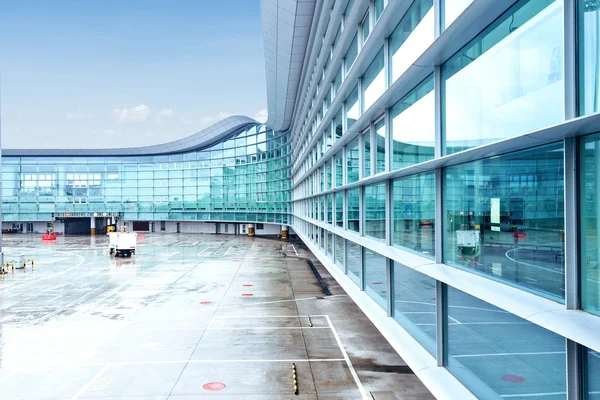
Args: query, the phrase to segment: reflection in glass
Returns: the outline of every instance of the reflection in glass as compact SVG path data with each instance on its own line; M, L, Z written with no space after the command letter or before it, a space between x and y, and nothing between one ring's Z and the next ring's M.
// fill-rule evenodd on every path
M583 115L594 113L600 111L600 2L587 0L578 0L579 46L579 65L580 101L580 114Z
M342 118L342 111L340 108L340 110L336 115L332 123L332 127L334 135L334 141L336 142L341 138L343 133Z
M387 289L386 258L380 254L364 247L365 263L365 292L383 308L386 309Z
M434 230L435 214L435 191L434 172L394 180L392 185L393 205L393 229L392 244L401 247L416 251L430 257L435 256L435 234Z
M362 42L365 43L371 31L370 15L368 11L363 20L361 28L362 30Z
M442 30L446 29L460 14L474 1L472 0L442 0Z
M375 124L375 130L376 162L376 168L375 173L385 172L385 161L386 157L385 148L385 139L386 135L385 130L385 119L383 119Z
M345 74L347 74L354 62L358 54L358 35L356 34L345 56L344 60Z
M536 397L541 393L552 393L551 399L566 399L566 370L565 339L558 335L485 302L451 287L448 288L448 369L480 399L494 399L504 397L524 399Z
M563 143L558 143L446 168L444 172L444 211L446 227L444 241L444 261L448 264L473 271L514 285L561 302L564 300L564 188Z
M360 205L359 200L359 188L353 189L347 191L347 201L348 205L347 210L347 219L348 217L347 225L347 229L355 232L359 232L359 224L360 220L359 215L359 210Z
M443 114L443 124L445 139L445 155L556 124L564 120L563 47L563 24L562 1L544 0L523 0L518 2L456 54L442 66Z
M335 262L338 267L343 270L344 266L344 241L345 239L341 237L336 235L335 238Z
M365 186L365 235L381 240L385 240L386 230L385 207L386 187L385 183Z
M339 187L343 185L343 155L341 151L335 156L335 165L336 183L336 187Z
M405 266L395 261L393 265L394 271L394 319L398 322L422 345L434 356L436 355L436 283L434 279Z
M390 83L396 81L417 59L423 52L434 40L434 19L433 0L416 0L412 5L389 37Z
M336 218L336 226L341 227L343 227L343 192L339 192L335 193L335 198Z
M363 178L371 176L371 139L370 130L365 131L363 134L363 171L364 173Z
M358 137L349 142L346 148L347 166L347 183L351 183L359 181L359 139Z
M365 72L362 78L362 96L363 102L362 104L363 112L370 108L377 99L382 95L385 90L384 59L383 49L381 49L368 68Z
M346 113L346 118L347 124L346 129L350 129L353 124L357 121L360 115L359 111L358 94L358 84L350 94L346 101L345 105Z
M378 21L380 17L383 12L385 5L385 1L387 0L376 0L374 1L375 21Z
M398 169L433 159L435 142L435 103L433 89L434 82L432 74L399 101L390 109L391 130L392 138L392 170Z
M362 266L362 247L348 240L346 241L347 247L347 274L356 284L360 286Z
M580 157L580 176L581 182L580 186L581 244L581 268L582 272L581 289L581 305L584 310L600 315L600 270L599 266L600 256L600 249L598 232L600 228L600 211L600 202L598 198L600 191L600 172L597 168L600 164L600 135L596 134L581 138Z

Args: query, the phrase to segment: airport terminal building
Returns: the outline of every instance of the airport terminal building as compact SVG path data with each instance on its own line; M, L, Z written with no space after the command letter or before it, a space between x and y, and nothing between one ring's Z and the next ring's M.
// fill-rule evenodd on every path
M231 117L187 138L167 144L139 148L62 150L4 149L2 156L2 228L25 232L44 232L56 220L56 230L71 233L97 231L118 216L134 231L239 234L276 234L287 228L305 242L436 397L451 399L600 399L600 218L600 0L261 0L269 116L265 125L246 117Z

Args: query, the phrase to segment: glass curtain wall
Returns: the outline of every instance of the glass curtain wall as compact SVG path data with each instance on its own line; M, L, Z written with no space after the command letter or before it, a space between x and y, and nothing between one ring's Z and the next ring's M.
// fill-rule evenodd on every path
M435 253L435 195L434 172L394 180L392 184L393 208L393 225L392 244L397 246L421 253L428 257L434 257Z
M289 167L290 163L288 136L267 129L263 124L244 129L207 148L177 154L163 155L107 157L100 156L88 157L61 156L57 157L2 157L2 171L3 217L5 221L51 221L53 213L79 212L86 213L120 212L126 220L157 220L224 221L289 223L291 188Z
M434 155L435 139L435 103L433 89L434 82L432 74L403 98L390 108L390 112L392 143L392 170L398 169L432 159Z
M559 0L520 0L442 66L443 124L445 143L445 155L553 125L564 120L563 45L563 2Z
M365 235L380 240L385 240L386 234L386 218L385 214L386 210L385 200L386 196L386 184L384 183L366 186L365 187L365 227L364 229Z
M444 261L448 264L488 276L560 302L564 301L564 152L562 142L446 168L444 174L444 211L446 228L444 232Z

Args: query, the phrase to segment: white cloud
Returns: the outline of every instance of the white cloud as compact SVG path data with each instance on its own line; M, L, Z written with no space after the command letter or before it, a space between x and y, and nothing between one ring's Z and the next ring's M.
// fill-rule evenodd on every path
M267 121L268 117L268 111L267 109L263 109L259 111L258 111L254 117L253 117L256 121L260 123L264 123Z
M76 120L80 120L91 119L95 118L95 115L91 113L82 110L78 110L75 112L68 112L66 116L67 120L75 121Z
M109 136L114 136L118 133L113 129L107 129L104 131L104 135Z
M113 115L114 119L118 121L132 121L141 122L146 121L151 114L150 108L146 105L139 105L129 109L113 109Z
M232 114L227 112L220 112L216 114L211 116L206 116L200 117L200 118L196 125L198 130L203 129L220 121L228 117L232 116Z
M171 117L175 116L175 112L171 109L162 109L158 114L159 117Z

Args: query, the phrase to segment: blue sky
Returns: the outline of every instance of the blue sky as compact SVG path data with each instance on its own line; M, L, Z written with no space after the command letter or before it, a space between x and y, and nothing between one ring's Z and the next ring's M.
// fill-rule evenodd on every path
M55 0L0 0L0 70L2 77L2 148L106 147L147 145L169 141L189 135L228 115L240 114L254 116L266 108L265 76L259 0L208 1L204 0L142 0Z

